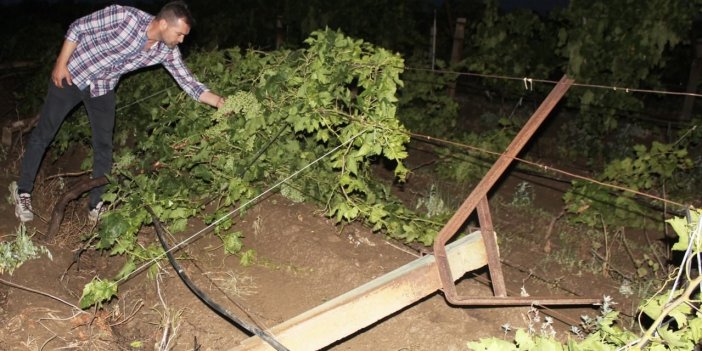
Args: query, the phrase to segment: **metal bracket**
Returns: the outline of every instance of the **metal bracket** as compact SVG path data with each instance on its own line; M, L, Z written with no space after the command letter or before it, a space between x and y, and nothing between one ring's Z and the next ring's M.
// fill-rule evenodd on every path
M446 300L450 303L456 305L591 305L602 301L594 298L512 297L507 296L497 243L494 231L487 197L488 193L563 96L575 81L564 75L506 149L439 233L434 243L433 248L439 274ZM454 236L467 219L477 209L484 245L488 258L488 266L493 288L494 296L487 297L463 296L458 296L446 253L446 244Z

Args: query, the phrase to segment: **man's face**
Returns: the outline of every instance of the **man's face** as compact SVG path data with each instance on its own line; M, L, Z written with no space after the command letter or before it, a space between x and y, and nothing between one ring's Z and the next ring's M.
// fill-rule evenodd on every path
M183 42L184 37L188 34L190 30L190 26L185 22L181 19L177 19L176 23L170 23L164 19L160 24L162 29L162 42L170 48L175 48L179 44Z

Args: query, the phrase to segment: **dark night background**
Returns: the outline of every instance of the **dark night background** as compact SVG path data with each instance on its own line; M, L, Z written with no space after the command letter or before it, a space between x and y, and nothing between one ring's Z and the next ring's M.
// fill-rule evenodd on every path
M384 9L381 3L370 12L377 16L365 16L365 10L353 1L332 2L267 0L230 2L221 0L207 1L187 1L198 23L182 47L186 51L192 46L209 48L238 46L272 49L274 45L275 25L278 15L282 18L287 46L297 46L308 35L304 31L317 29L326 25L333 28L338 28L350 35L406 53L412 50L412 46L429 46L431 28L436 14L438 43L437 53L443 53L446 57L450 52L450 39L454 18L463 17L476 20L484 5L482 0L446 1L440 0L408 0L414 13L408 14L394 14L392 9ZM165 1L135 0L98 1L76 0L2 0L0 8L2 13L1 39L13 36L10 40L29 43L16 53L0 53L0 61L8 60L10 55L19 56L23 59L36 58L59 45L67 27L75 19L111 4L122 4L136 7L154 14ZM542 15L553 9L567 6L569 0L500 0L500 7L505 11L527 9ZM359 17L368 23L348 23L349 20L359 21ZM390 17L398 18L394 24ZM41 44L35 41L41 37Z
M197 23L180 48L186 55L195 50L209 50L234 47L276 50L276 35L284 38L284 47L294 49L302 47L304 41L312 31L324 28L339 29L350 37L358 38L401 54L407 59L420 56L426 61L432 49L432 27L436 21L435 59L446 62L450 60L456 18L467 19L463 57L467 58L481 47L483 38L475 37L489 1L481 0L410 0L399 2L386 0L374 1L341 0L334 2L318 0L253 0L232 2L224 0L187 0ZM72 0L2 0L0 30L0 64L31 62L36 68L48 69L55 58L69 24L76 19L111 4L124 4L137 7L153 14L167 1L139 0L95 1ZM515 59L523 53L532 56L529 74L553 79L558 77L566 67L562 56L555 62L553 51L543 55L549 61L539 62L538 46L543 42L558 40L558 32L545 21L547 29L539 33L522 32L517 28L512 30L498 47L503 50L513 50ZM665 53L665 60L676 63L666 65L665 72L659 72L665 88L678 91L685 90L693 53L692 44L694 28L683 42ZM502 14L519 13L523 19L535 14L543 19L570 6L569 0L498 0L499 8ZM504 69L504 74L512 74L512 62L496 62L498 69ZM537 64L554 68L551 72L533 71ZM491 49L484 49L487 56Z

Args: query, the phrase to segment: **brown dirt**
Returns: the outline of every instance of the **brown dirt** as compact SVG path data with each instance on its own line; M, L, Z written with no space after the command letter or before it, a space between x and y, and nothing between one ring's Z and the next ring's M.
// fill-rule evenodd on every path
M178 253L182 264L195 283L219 303L242 318L251 315L264 327L271 327L418 258L417 252L357 224L337 227L310 204L295 204L277 194L264 199L239 218L235 228L245 233L246 248L256 250L257 263L247 268L239 264L239 257L224 255L219 238L207 233ZM166 260L161 260L153 269L136 275L119 287L118 297L100 309L78 310L44 295L0 283L0 350L151 350L164 336L164 319L173 318L179 329L167 333L175 350L226 350L247 338L246 334L217 315L198 300L178 278ZM513 172L490 197L501 248L507 285L511 295L518 295L523 286L531 295L584 296L613 295L625 314L632 314L631 301L618 293L619 283L584 266L591 261L591 239L565 241L560 235L581 235L559 220L547 246L545 240L546 229L561 207L562 183ZM501 330L502 324L526 328L528 308L460 307L448 305L440 293L436 293L331 346L328 350L466 350L466 342L484 337L512 337ZM96 276L110 278L122 267L123 258L89 250L82 255L79 264L72 264L75 250L82 245L81 239L92 229L86 224L85 199L70 206L59 237L45 238L46 223L37 219L27 227L37 231L35 241L51 250L53 261L45 257L27 262L11 275L4 273L0 278L77 304L84 285ZM34 196L35 208L46 220L51 212L51 205L61 193L59 181L46 181L50 175L77 170L83 153L77 151L62 156L54 163L43 167ZM561 337L566 336L571 325L578 324L580 314L596 315L594 308L560 308L541 311L556 317L555 327ZM0 196L7 199L9 182L16 179L21 141L11 148L2 165ZM485 269L467 274L457 285L462 294L490 295ZM409 203L425 192L435 180L420 171L401 189L395 189ZM528 179L535 188L535 200L527 209L509 206L516 185ZM13 213L13 207L3 200L0 204L0 229L5 240L10 240L18 224ZM186 232L175 235L175 240L182 240L203 227L193 220ZM156 243L155 235L151 228L140 234L141 244ZM554 255L566 249L572 254L571 266ZM450 200L459 203L472 189L465 187ZM414 165L425 164L427 155L414 151ZM560 247L564 242L579 243L576 247Z

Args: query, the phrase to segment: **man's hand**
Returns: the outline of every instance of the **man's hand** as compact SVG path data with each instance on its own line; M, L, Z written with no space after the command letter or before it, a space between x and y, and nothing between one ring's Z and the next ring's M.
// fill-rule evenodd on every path
M206 91L199 97L199 101L203 103L207 104L218 109L221 108L224 103L224 98L209 91Z
M57 62L55 65L51 75L54 85L60 88L63 88L63 80L65 79L68 85L72 85L72 78L70 73L67 67L67 65Z
M65 40L56 62L56 63L53 69L51 79L56 87L63 88L63 82L64 78L69 86L73 84L71 75L67 67L69 59L72 54L77 47L77 43L67 40Z

